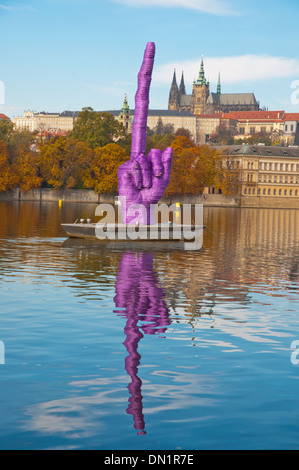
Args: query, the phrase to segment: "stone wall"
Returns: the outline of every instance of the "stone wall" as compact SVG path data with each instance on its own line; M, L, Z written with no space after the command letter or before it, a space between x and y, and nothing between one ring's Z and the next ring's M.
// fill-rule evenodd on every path
M169 205L177 203L181 204L202 204L207 207L234 207L271 208L294 209L299 209L299 198L291 197L247 196L226 196L219 194L206 194L197 196L189 195L175 195L168 197L163 197L160 202ZM98 194L91 190L66 190L40 189L24 192L17 189L4 193L0 193L0 201L26 201L47 202L61 202L75 203L114 204L116 194L112 194L106 195L102 194Z
M219 194L206 194L204 195L200 195L196 196L190 195L175 195L168 197L163 197L160 202L165 203L169 205L176 203L185 204L203 204L204 206L229 207L240 207L240 196L226 196Z
M266 208L289 209L299 209L299 197L285 197L281 196L275 197L268 196L262 197L264 196L256 197L252 196L250 197L242 196L241 201L240 207L255 208Z
M61 190L47 189L39 189L23 192L18 189L9 191L5 193L0 193L0 201L25 201L48 202L56 202L60 201L64 202L83 203L114 203L114 195L100 195L96 193L92 190Z

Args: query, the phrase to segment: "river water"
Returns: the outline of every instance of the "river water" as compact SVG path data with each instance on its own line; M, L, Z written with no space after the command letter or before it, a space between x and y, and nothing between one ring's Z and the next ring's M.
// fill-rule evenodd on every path
M261 449L299 449L299 318L299 211L263 209L204 208L205 231L202 251L146 251L106 250L93 244L67 241L60 224L82 217L92 218L96 207L92 204L18 203L1 203L0 208L0 287L1 297L0 320L0 449L101 449L108 450Z

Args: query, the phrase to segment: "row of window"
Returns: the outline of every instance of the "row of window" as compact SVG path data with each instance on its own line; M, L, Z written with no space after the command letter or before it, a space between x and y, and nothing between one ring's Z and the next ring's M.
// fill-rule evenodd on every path
M250 128L249 133L251 134L255 134L256 132L260 132L264 134L268 133L267 132L267 127L263 126L259 127L261 128L251 127ZM287 125L286 123L285 128L285 132L295 132L295 128L294 124ZM245 127L240 127L239 130L239 134L244 135L245 133ZM272 132L274 128L272 125L269 129L269 132Z
M259 182L261 182L278 183L276 182L282 183L299 184L299 178L297 175L296 177L292 175L288 176L279 175L259 175ZM252 175L248 175L248 181L253 181L252 179Z
M285 128L285 132L294 132L295 128L294 130L294 125L292 124L289 125L289 129L288 130L288 126L286 123Z
M259 169L261 170L274 171L284 171L299 172L299 164L291 163L274 163L268 162L270 163L264 162L259 162ZM254 162L248 162L247 165L247 169L254 169ZM238 164L237 167L239 166Z
M279 195L280 197L281 195L288 196L298 196L298 190L286 189L278 189L274 188L274 189L269 188L269 189L264 188L262 191L259 187L256 193L256 188L244 188L244 195L257 195L267 195L271 196L271 195L275 196Z
M257 132L261 132L259 133L266 134L267 132L267 127L262 127L264 126L260 127L260 130L255 127L250 127L249 134L255 134ZM241 135L245 135L245 127L240 127L239 130L239 134ZM271 126L269 130L268 132L272 132L273 130L273 126Z
M265 163L259 162L259 169L279 171L295 171L299 172L299 164L291 163L274 163L268 162L270 163L264 162ZM252 163L251 163L249 168L253 168ZM249 166L249 161L248 164Z

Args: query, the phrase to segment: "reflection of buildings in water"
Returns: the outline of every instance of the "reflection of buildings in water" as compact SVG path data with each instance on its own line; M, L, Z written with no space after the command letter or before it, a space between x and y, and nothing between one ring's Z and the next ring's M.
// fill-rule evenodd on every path
M231 282L246 285L257 284L263 282L270 285L277 285L280 280L287 280L294 264L298 258L298 241L297 234L299 230L299 214L297 210L268 209L231 209L226 210L213 208L214 209L206 209L206 224L211 225L216 233L215 241L212 245L214 250L213 263L218 277L222 274L227 281L230 275ZM221 234L223 238L216 240L217 233ZM221 262L225 259L226 263Z
M154 255L151 253L143 253L123 252L116 278L116 289L115 304L117 308L122 310L115 310L118 314L126 319L126 325L124 330L126 337L124 344L127 350L128 354L125 360L125 368L132 381L128 387L131 396L129 400L129 405L126 412L133 415L135 428L139 434L145 434L145 424L143 414L142 397L141 393L142 381L137 375L141 357L138 352L138 345L144 333L148 334L163 333L170 324L167 306L164 301L164 293L162 288L158 284L158 278L156 274L153 270L153 263ZM137 325L141 322L140 326Z

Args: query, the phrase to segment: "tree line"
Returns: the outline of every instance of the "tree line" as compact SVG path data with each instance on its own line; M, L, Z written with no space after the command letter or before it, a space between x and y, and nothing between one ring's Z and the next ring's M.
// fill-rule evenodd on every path
M0 193L15 188L25 191L40 188L67 189L91 189L99 193L117 193L118 189L117 171L119 166L130 158L131 142L131 135L126 133L125 129L110 113L97 113L91 108L84 108L79 114L72 131L65 136L56 136L45 142L38 139L35 134L25 130L16 130L9 121L0 120ZM165 195L178 194L199 194L205 186L213 185L227 195L236 191L237 175L224 165L220 154L215 148L207 146L195 146L187 129L180 129L175 134L170 126L164 126L160 120L153 132L149 131L147 137L147 153L152 148L159 148L163 150L167 147L173 147L173 162L170 182Z

